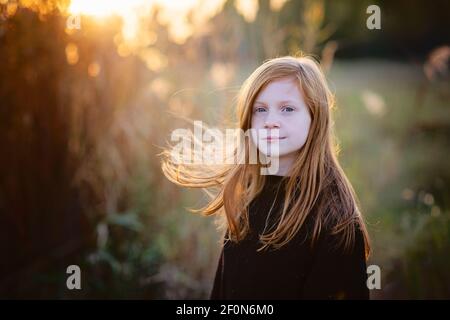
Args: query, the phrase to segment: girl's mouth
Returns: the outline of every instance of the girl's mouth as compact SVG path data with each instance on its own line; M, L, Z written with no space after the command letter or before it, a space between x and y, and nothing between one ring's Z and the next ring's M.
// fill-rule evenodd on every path
M271 141L282 140L286 138L287 137L268 137L263 139L266 139L264 140Z

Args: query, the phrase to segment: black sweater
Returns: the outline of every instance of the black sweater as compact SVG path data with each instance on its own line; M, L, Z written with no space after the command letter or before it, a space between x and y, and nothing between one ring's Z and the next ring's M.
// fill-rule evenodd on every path
M250 231L245 239L237 243L229 241L224 242L218 264L210 299L369 299L369 292L366 285L367 278L363 235L361 231L357 229L354 249L348 253L333 249L336 239L328 232L323 232L315 246L311 248L309 239L305 240L305 230L311 226L311 219L307 221L294 238L280 249L256 252L261 246L258 235L263 233L267 215L273 205L269 221L268 230L275 214L281 208L285 192L281 180L282 176L267 176L263 191L256 197L249 207L249 217Z

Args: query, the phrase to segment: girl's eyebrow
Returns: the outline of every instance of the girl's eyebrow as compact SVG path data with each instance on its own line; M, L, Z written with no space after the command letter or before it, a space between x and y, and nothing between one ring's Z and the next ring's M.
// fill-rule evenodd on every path
M279 103L280 105L289 104L295 104L299 103L298 101L290 100L283 100L285 101L280 101Z

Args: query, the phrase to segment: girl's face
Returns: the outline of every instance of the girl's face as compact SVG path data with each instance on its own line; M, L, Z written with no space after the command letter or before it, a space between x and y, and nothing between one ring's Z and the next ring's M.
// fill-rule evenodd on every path
M297 157L298 151L302 148L306 141L310 127L311 119L309 111L304 101L303 96L293 78L284 78L271 82L264 88L258 94L253 105L251 125L253 129L257 129L252 131L252 140L261 152L267 156L270 156L270 152L271 144L278 143L279 166L281 175L285 174ZM278 129L279 135L276 134L276 129Z

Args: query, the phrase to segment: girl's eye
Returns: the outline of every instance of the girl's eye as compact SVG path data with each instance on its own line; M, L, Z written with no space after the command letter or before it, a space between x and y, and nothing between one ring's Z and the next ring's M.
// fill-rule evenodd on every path
M261 107L257 107L256 109L255 107L255 112L261 112L265 111L265 109Z
M294 111L294 108L293 108L289 106L286 106L282 108L282 112L283 111L291 112Z

